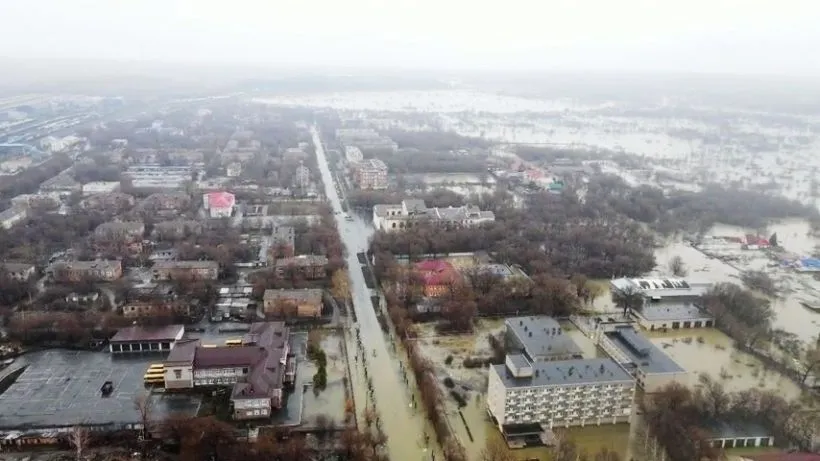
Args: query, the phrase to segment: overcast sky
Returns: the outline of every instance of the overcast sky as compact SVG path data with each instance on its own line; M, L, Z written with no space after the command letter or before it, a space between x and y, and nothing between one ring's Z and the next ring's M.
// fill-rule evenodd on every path
M791 74L820 74L820 60L815 55L820 47L820 3L805 0L294 0L0 0L0 57L77 58L258 64L266 66L357 67L387 67L459 69L673 71Z

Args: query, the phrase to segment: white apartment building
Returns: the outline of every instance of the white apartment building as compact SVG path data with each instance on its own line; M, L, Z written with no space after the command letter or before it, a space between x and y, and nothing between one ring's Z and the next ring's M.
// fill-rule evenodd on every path
M187 166L164 166L157 164L151 164L147 165L136 165L128 168L124 174L125 178L130 179L133 188L156 189L175 189L182 188L185 183L192 180L192 174L193 170Z
M110 193L117 192L120 188L120 181L96 181L84 184L81 189L83 196L88 196L97 194Z
M357 163L354 167L354 179L359 188L365 190L375 190L386 189L388 185L387 177L388 169L387 165L381 159L369 159Z
M493 211L483 211L474 206L470 206L439 208L428 208L423 200L412 199L410 200L403 200L401 204L395 205L375 205L373 211L373 222L377 230L383 230L388 232L399 231L412 227L421 222L426 222L452 226L467 227L495 221L495 217Z
M26 219L28 215L27 209L23 207L13 207L8 209L7 209L0 213L0 227L6 229L10 229L10 228Z
M512 438L517 436L542 434L556 427L595 425L629 422L632 412L635 389L635 382L631 375L613 360L600 358L530 363L522 354L507 355L505 365L495 365L490 369L487 399L488 410L505 437Z

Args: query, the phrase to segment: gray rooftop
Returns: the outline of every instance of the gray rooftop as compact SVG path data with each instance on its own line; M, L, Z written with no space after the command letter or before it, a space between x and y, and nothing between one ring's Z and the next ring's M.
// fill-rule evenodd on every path
M129 358L117 359L104 352L51 351L33 352L25 356L29 366L22 374L0 397L0 429L47 429L78 424L114 425L138 423L141 419L134 407L134 396L144 393L143 376L149 364L163 361L154 354ZM174 414L196 416L200 403L198 397L187 395L163 395L151 396L155 400L154 417L158 419ZM100 390L105 381L112 381L114 391L109 397L102 397Z
M539 356L574 355L583 356L581 348L573 341L571 337L565 334L561 326L555 319L545 316L528 316L526 317L516 317L507 319L505 323L508 332L512 332L523 346L528 356L534 359Z
M668 297L701 296L705 294L712 285L709 283L691 282L678 278L658 278L654 279L648 278L639 279L625 278L615 279L610 281L611 288L618 290L634 289L640 292L646 297L659 298Z
M755 437L773 437L773 431L767 429L763 426L755 422L747 421L734 420L732 421L714 421L706 423L706 427L710 434L709 440L720 439L752 438Z
M711 319L713 317L695 305L690 303L662 303L656 304L648 303L637 314L650 321L668 320L669 321L680 321Z
M529 378L515 378L510 374L505 365L494 365L493 369L497 373L505 387L525 387L558 386L589 384L624 383L630 383L634 380L624 369L611 359L605 358L594 358L548 362L537 362L532 364L533 376Z
M640 335L630 326L624 327L617 327L614 331L606 333L607 337L630 359L632 363L647 373L678 373L686 371L652 343L644 337Z

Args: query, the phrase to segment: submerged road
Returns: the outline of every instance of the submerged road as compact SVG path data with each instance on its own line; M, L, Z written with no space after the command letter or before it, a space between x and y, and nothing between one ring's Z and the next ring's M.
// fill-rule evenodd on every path
M348 221L341 205L334 178L330 170L318 130L315 126L311 130L319 168L324 183L326 196L332 207L341 239L347 250L346 260L349 274L352 302L357 318L357 324L367 357L367 367L373 382L373 391L376 403L375 408L381 419L383 431L388 436L387 449L392 460L425 461L430 460L430 454L424 447L424 431L426 420L421 409L414 409L405 384L400 376L399 363L394 357L382 331L356 253L368 251L367 233L363 231L360 220ZM357 401L357 407L364 404Z

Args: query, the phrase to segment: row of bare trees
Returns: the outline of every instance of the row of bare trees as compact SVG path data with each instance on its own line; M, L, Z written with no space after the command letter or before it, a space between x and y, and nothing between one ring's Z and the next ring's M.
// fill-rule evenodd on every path
M815 411L809 410L796 401L788 401L776 393L755 388L737 392L728 392L721 383L701 374L698 388L694 391L687 387L674 383L667 386L656 393L646 396L642 402L646 423L650 433L666 451L670 461L712 460L722 459L721 450L710 445L709 441L720 424L741 424L752 421L762 424L774 437L775 443L785 446L795 446L803 450L811 449L814 435L820 427L820 419Z

